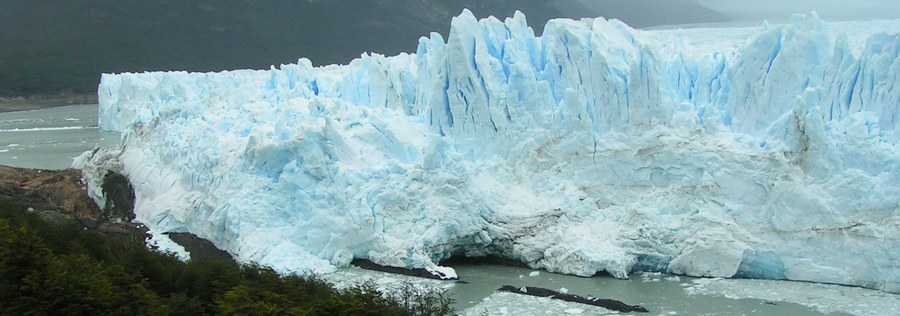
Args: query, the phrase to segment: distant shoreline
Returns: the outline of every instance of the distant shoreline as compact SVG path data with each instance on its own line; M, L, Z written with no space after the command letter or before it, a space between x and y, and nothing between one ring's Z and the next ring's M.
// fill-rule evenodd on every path
M69 105L82 104L95 104L98 102L96 94L78 94L60 95L43 95L27 96L5 97L0 97L0 113L5 112L32 110L49 108Z

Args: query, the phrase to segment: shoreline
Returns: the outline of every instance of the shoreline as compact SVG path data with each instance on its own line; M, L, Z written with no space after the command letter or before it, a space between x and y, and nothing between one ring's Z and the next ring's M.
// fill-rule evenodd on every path
M0 113L7 112L21 111L43 109L70 105L83 104L98 104L98 97L94 94L67 94L65 95L40 95L28 96L0 97Z

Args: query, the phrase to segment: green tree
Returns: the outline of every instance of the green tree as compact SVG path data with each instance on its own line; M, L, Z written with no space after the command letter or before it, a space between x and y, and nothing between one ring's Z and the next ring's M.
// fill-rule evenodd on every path
M451 315L450 302L442 293L422 291L410 285L393 295L385 295L370 282L344 290L336 290L321 278L295 275L282 275L270 268L253 264L242 265L226 260L201 260L182 262L169 255L149 250L139 240L111 238L85 230L73 223L46 223L35 215L11 208L8 203L0 200L0 315L283 315Z
M23 280L21 287L23 295L19 300L33 313L47 315L87 315L103 313L110 310L113 305L115 289L109 280L102 275L103 269L99 263L84 255L67 255L52 258L50 263L42 272L35 274L31 274Z
M242 284L232 288L216 301L219 310L222 315L304 315L303 311L298 308L290 308L297 305L289 299L287 295L259 288L252 288L246 285Z
M44 244L42 239L29 228L25 226L14 228L6 219L0 218L0 308L1 314L21 314L28 311L28 302L24 299L38 294L31 291L36 290L22 285L28 280L34 280L40 277L52 262L52 253Z

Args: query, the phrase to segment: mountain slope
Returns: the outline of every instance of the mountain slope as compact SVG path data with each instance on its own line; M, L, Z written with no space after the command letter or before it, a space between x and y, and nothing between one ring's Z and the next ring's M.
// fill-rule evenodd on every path
M563 15L545 0L512 1L436 0L383 0L364 3L348 0L308 1L282 0L260 2L239 0L212 1L206 0L171 1L106 0L37 1L25 0L9 0L0 3L0 56L0 96L41 94L65 91L95 92L100 73L161 70L215 71L244 68L263 69L273 65L295 62L305 56L318 65L346 63L366 51L391 55L415 50L416 39L435 30L447 35L450 18L468 7L478 16L510 16L517 9L527 13L535 26L542 26L547 19Z

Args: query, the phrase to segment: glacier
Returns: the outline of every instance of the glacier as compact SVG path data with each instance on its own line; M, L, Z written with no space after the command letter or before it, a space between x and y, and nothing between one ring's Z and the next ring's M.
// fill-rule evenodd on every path
M801 280L859 286L900 293L900 143L900 20L826 23L814 14L793 16L789 24L748 28L636 30L614 19L551 20L537 37L520 12L502 21L492 17L479 20L466 10L453 20L447 40L436 33L420 39L417 52L390 57L366 53L348 64L315 67L306 59L266 70L240 70L211 73L164 72L103 74L98 91L100 128L124 132L121 149L89 152L76 160L95 199L103 200L99 184L108 170L126 175L136 190L136 218L155 232L190 232L207 239L242 260L258 262L285 272L328 273L358 257L386 265L441 270L440 261L456 255L475 256L494 255L520 261L533 268L583 276L603 272L622 278L635 271L659 271L696 276Z

